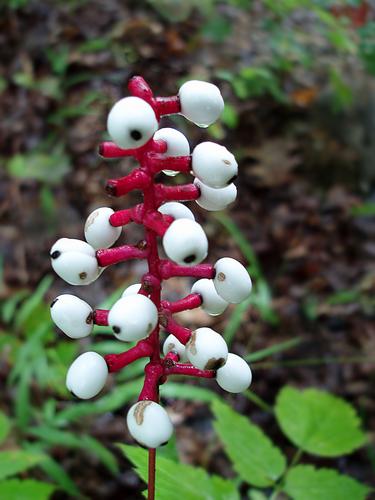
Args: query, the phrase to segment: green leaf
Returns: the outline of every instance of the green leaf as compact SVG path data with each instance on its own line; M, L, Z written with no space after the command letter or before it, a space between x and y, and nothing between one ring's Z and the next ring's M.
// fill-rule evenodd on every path
M61 146L57 146L49 152L37 152L37 151L26 154L18 154L12 157L7 163L7 167L8 173L14 177L23 179L26 178L34 179L44 183L53 184L59 183L65 174L69 172L71 168L69 159L63 150Z
M1 480L24 471L34 466L43 460L43 455L21 450L8 450L0 452L0 480Z
M160 388L161 396L171 398L184 399L196 401L200 401L210 403L219 399L219 398L215 393L210 390L203 387L187 384L168 382L168 384L162 385Z
M94 402L89 402L75 403L71 405L56 416L55 421L55 425L63 425L80 419L83 417L90 415L102 414L116 410L135 398L141 389L143 381L143 378L139 378L123 385L117 386L114 391Z
M265 487L273 484L284 472L286 465L286 459L282 453L263 432L260 428L253 424L246 418L232 410L233 409L218 400L212 403L212 409L216 419L214 423L215 429L224 445L225 449L233 464L234 468L242 480L259 487Z
M8 417L2 412L0 412L0 443L2 443L6 438L11 428L11 423Z
M35 313L35 309L43 303L43 298L46 293L52 284L53 278L51 275L47 275L41 280L36 289L33 293L22 305L17 313L17 318L15 324L16 328L18 328L23 325L24 325L26 320L34 313ZM50 316L48 311L48 313L48 319Z
M70 478L61 465L51 457L44 453L43 446L39 443L35 442L35 443L26 442L22 445L27 448L26 449L30 451L39 453L43 455L43 459L38 466L52 479L57 483L59 487L65 491L74 498L77 498L81 496L81 494L74 482Z
M297 337L275 344L267 348L256 351L246 356L245 357L246 361L251 362L258 361L273 355L290 349L302 343L305 340L301 337Z
M119 469L117 461L114 455L104 446L100 442L94 438L88 435L84 435L82 438L82 448L85 449L95 455L107 468L111 472L115 475L119 473Z
M369 492L369 488L348 476L339 474L336 470L327 468L317 469L309 465L300 465L290 469L286 477L284 491L295 500L364 500Z
M108 450L98 441L90 436L86 435L80 436L67 431L63 431L46 426L41 426L34 428L29 429L30 434L37 437L43 441L52 445L59 445L64 447L68 447L76 449L81 449L94 455L113 473L117 473L118 469L117 462L113 454Z
M54 485L34 480L26 480L10 479L12 480L0 481L0 497L7 500L47 500L55 489Z
M178 497L187 500L239 500L239 495L233 482L217 477L208 475L203 469L175 462L162 456L158 456L156 463L156 500L169 500L175 498L178 491ZM120 444L118 445L127 458L135 465L137 472L143 480L147 483L148 471L148 452L138 447L129 446Z
M282 430L293 443L303 450L315 455L334 457L349 453L363 445L366 439L364 434L360 428L360 421L354 408L347 402L326 392L315 389L309 389L302 391L286 386L278 394L275 408L276 418Z

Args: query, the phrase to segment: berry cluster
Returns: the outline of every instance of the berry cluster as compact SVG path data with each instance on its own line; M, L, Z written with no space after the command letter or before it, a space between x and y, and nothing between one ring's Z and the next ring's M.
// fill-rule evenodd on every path
M237 355L230 353L222 336L210 328L199 328L193 331L179 324L173 317L174 313L199 307L212 316L221 314L230 303L239 303L250 295L252 284L247 271L238 261L227 257L219 259L215 265L203 264L208 248L207 237L191 211L180 202L194 200L202 207L211 211L223 209L236 198L236 188L233 183L237 173L237 164L233 155L224 147L211 142L204 142L196 146L191 155L188 141L182 133L170 128L157 129L161 116L179 113L201 127L207 127L219 117L224 105L220 92L216 86L202 81L188 81L181 87L177 96L156 98L142 77L132 77L128 86L131 96L123 98L112 107L108 117L108 132L113 141L100 144L100 155L105 158L134 157L141 165L123 178L109 180L105 188L111 196L123 196L135 189L142 191L143 203L115 212L109 207L97 208L85 222L85 241L61 238L52 246L50 254L53 270L70 285L87 285L96 280L107 266L132 259L145 259L149 269L139 283L129 286L110 310L94 310L80 298L69 294L60 295L51 303L51 315L55 324L69 337L76 339L88 336L95 325L109 325L117 339L124 342L136 342L135 346L120 354L101 356L94 352L87 352L79 356L70 367L66 379L67 388L79 398L86 399L96 396L104 387L109 372L116 372L137 359L144 357L151 359L145 368L145 381L138 400L129 410L127 420L129 432L142 445L154 449L169 440L173 430L168 414L159 403L159 385L165 383L169 375L181 374L215 379L223 389L234 393L244 391L251 384L251 371L246 362ZM161 300L162 281L177 276L197 277L189 295L175 302ZM145 239L136 245L126 245L110 248L120 236L123 227L132 221L145 227ZM161 172L172 177L180 172L194 174L194 183L171 186L156 182L155 177ZM161 357L159 335L160 326L169 334L164 342ZM159 257L158 238L160 238L166 258Z

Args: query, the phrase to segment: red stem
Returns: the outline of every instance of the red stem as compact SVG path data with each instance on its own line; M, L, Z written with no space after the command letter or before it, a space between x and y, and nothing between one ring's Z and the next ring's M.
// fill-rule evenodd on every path
M173 186L166 186L162 184L155 184L155 193L158 206L167 201L186 201L195 200L200 197L200 191L198 187L193 184L189 184Z
M149 154L149 163L151 168L154 173L157 173L163 170L167 169L175 171L189 173L191 169L191 156L181 156L175 157L165 156L157 154Z
M156 97L154 101L159 115L161 116L166 115L177 114L181 112L181 107L180 100L178 96L171 96L169 97Z
M162 307L169 310L169 312L173 313L177 313L183 311L197 308L201 306L202 302L202 298L200 294L194 293L174 302L162 301Z
M109 311L107 310L96 309L93 313L93 323L100 326L108 326L108 317Z
M133 76L129 81L127 86L130 93L134 96L141 98L147 102L152 103L153 101L153 93L150 87L144 79L140 76Z
M161 312L161 317L162 317L161 321L164 327L167 332L173 334L181 343L185 345L189 340L192 334L192 330L188 328L181 325L173 319L168 311Z
M155 232L159 236L163 236L171 224L174 220L172 216L165 215L157 211L153 212L150 212L145 215L143 219L143 223L145 227Z
M129 156L133 156L137 154L137 149L123 149L119 147L113 142L108 141L100 144L98 150L99 155L104 158L119 158Z
M182 276L187 277L206 278L210 279L214 278L215 274L215 267L211 264L200 264L192 266L182 266L174 263L168 260L162 260L160 263L160 274L163 279L168 279L173 277Z
M128 175L122 178L108 180L106 184L106 189L107 193L113 196L119 197L127 194L131 191L138 189L145 189L150 186L152 180L151 176L147 174L144 170L140 169L135 169Z
M143 357L147 357L151 355L153 347L147 339L139 341L133 348L120 354L107 354L104 358L108 366L109 372L116 372L120 370L134 361Z
M213 370L201 370L189 364L174 363L171 367L166 366L164 369L164 372L166 376L173 375L183 375L199 377L204 378L215 378L217 373Z
M146 259L148 255L147 251L134 246L124 245L123 246L107 249L103 249L97 250L96 255L97 260L100 267L104 267L133 259Z

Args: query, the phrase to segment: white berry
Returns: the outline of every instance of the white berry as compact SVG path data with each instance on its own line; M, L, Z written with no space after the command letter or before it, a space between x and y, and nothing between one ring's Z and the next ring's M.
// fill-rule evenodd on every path
M164 342L163 347L163 351L164 355L168 355L167 354L172 351L175 352L179 355L180 361L181 362L187 362L187 358L185 349L185 345L182 344L174 335L170 334L166 339Z
M123 341L137 341L148 336L156 326L158 319L158 311L154 303L146 296L138 294L128 295L119 299L113 306L110 311L108 317L108 323L117 338Z
M183 204L178 202L168 202L161 205L157 210L163 214L172 216L175 219L180 219L182 218L194 220L196 219L190 209Z
M103 357L94 352L86 352L78 357L69 368L66 379L66 386L74 395L82 399L89 399L97 395L103 388L106 382L108 374L108 367Z
M168 442L173 432L173 426L167 413L162 406L155 402L147 400L139 401L131 407L127 415L127 425L130 433L135 440L141 444L149 448L156 448Z
M190 155L190 146L188 141L186 137L179 131L175 129L171 128L163 128L158 130L154 135L154 140L164 140L167 145L167 149L164 155L171 157L186 156ZM163 170L163 173L169 176L174 176L179 173L178 171L168 170Z
M76 339L88 336L93 331L93 311L90 305L76 296L68 294L64 294L57 297L51 304L50 312L53 321L68 337Z
M119 147L127 149L132 148L139 148L148 142L156 131L158 127L158 122L152 108L147 102L140 98L131 96L132 97L126 97L118 101L112 108L108 116L107 124L108 132L112 139Z
M246 299L250 295L252 287L252 281L246 269L243 265L233 258L226 257L218 260L214 266L215 270L214 284L217 292L223 299L230 303L239 303Z
M216 291L213 281L209 279L200 279L199 281L195 282L191 290L192 293L196 293L201 295L202 299L202 309L210 315L215 316L220 314L228 307L228 302L221 298Z
M138 294L139 291L142 285L140 283L136 283L129 286L123 291L122 296L122 297L126 297L126 296Z
M114 212L111 208L106 207L102 207L93 211L86 220L84 229L86 241L95 249L103 248L107 248L113 245L120 236L122 229L121 227L115 227L110 224L109 219Z
M196 222L190 219L182 218L172 222L163 237L163 247L168 257L175 262L182 265L194 265L199 263L207 257L208 245L208 240L201 226Z
M233 154L228 151L224 146L211 142L204 142L197 145L194 149L192 155L192 170L195 176L208 186L214 188L222 188L232 183L237 176L238 170L238 166Z
M217 211L225 209L229 205L236 199L237 193L237 188L233 183L223 188L212 188L204 184L203 182L196 178L193 183L200 189L200 197L196 201L197 204L206 210L211 211Z
M186 351L189 361L196 367L200 369L207 369L216 370L225 364L228 353L227 345L222 336L210 328L202 327L195 330L186 345Z
M226 363L222 367L217 370L216 379L220 387L229 392L234 393L244 392L250 385L252 380L252 373L250 368L246 361L236 354L229 353Z
M76 285L88 285L97 279L101 272L95 255L95 251L88 243L75 239L61 238L51 248L50 254L52 266L56 273L69 284Z
M181 114L197 125L204 128L207 127L216 121L224 109L224 102L218 87L210 83L196 80L192 80L183 84L179 91L179 95L181 107Z

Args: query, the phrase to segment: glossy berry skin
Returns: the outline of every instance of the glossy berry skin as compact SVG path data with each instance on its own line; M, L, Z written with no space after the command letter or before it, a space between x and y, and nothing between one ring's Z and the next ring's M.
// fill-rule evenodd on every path
M98 278L100 271L95 254L95 250L87 243L76 239L60 238L52 247L50 251L51 262L53 268L58 275L68 283L74 285L88 285Z
M108 374L108 367L103 357L94 352L86 352L78 357L69 368L66 379L66 386L74 395L81 399L89 399L95 397L103 388L106 382Z
M252 287L251 279L245 267L233 258L226 257L216 261L215 268L216 273L213 281L217 292L222 298L230 303L239 303L246 299L250 295Z
M217 382L222 389L232 393L239 393L245 391L250 386L252 379L252 373L250 368L246 361L236 354L228 353L228 357L226 362L222 367L217 370L216 377Z
M195 330L186 345L186 351L189 361L196 367L203 370L216 370L225 364L228 354L228 349L225 341L222 336L210 328L202 327Z
M210 315L215 316L222 314L228 306L228 302L221 298L216 291L213 281L209 279L202 279L193 284L191 291L193 293L198 293L202 298L202 309Z
M122 227L114 227L110 224L109 219L114 212L111 208L106 207L102 207L93 211L86 220L84 229L86 242L96 249L103 248L107 248L113 245L121 235Z
M140 292L141 285L140 283L136 283L129 286L123 291L122 296L122 297L126 297L126 296L138 294L139 290Z
M165 340L163 346L163 354L166 355L170 352L174 352L178 354L179 358L179 361L183 362L187 362L188 360L187 358L185 345L182 344L174 335L170 334Z
M167 145L167 149L164 155L170 157L186 156L190 154L190 146L188 141L186 137L179 131L175 129L171 128L163 128L158 130L154 135L154 140L164 140ZM178 174L178 171L168 170L163 170L163 173L169 176L174 176Z
M207 127L216 121L224 109L224 101L218 88L214 85L210 83L196 80L192 80L183 84L179 91L179 97L181 105L181 113L189 120L193 122L200 127L204 128Z
M194 222L195 218L190 209L181 203L175 202L170 202L163 204L159 207L158 211L166 215L170 215L175 219L179 219L183 218L193 220Z
M203 208L208 211L218 211L227 208L230 204L234 202L237 196L237 188L233 183L223 188L212 188L204 184L203 182L196 178L194 181L194 185L198 187L200 191L200 196L196 199L196 203Z
M108 116L107 124L108 132L116 144L122 148L139 148L148 142L156 131L158 127L158 123L154 112L151 106L143 100L137 97L125 97L116 103L112 108Z
M174 221L169 227L163 237L163 247L165 252L170 259L179 264L191 266L199 263L203 261L207 255L208 249L208 243L207 238L201 226L196 222L190 219L182 218Z
M112 329L115 336L120 340L128 342L141 340L150 334L157 324L158 320L158 312L156 307L152 301L143 295L137 294L132 295L127 295L119 299L114 305L109 312L108 319L108 324Z
M173 426L167 413L161 405L153 401L147 400L139 401L131 407L127 415L127 426L132 437L142 445L151 448L156 448L168 442L173 432Z
M238 166L233 154L228 151L224 146L211 142L204 142L197 145L194 149L192 155L192 170L195 176L201 180L206 185L215 189L226 187L236 179L238 171Z
M74 295L64 294L59 296L52 302L50 311L53 322L68 336L74 339L83 338L89 335L93 329L93 310L89 304Z

